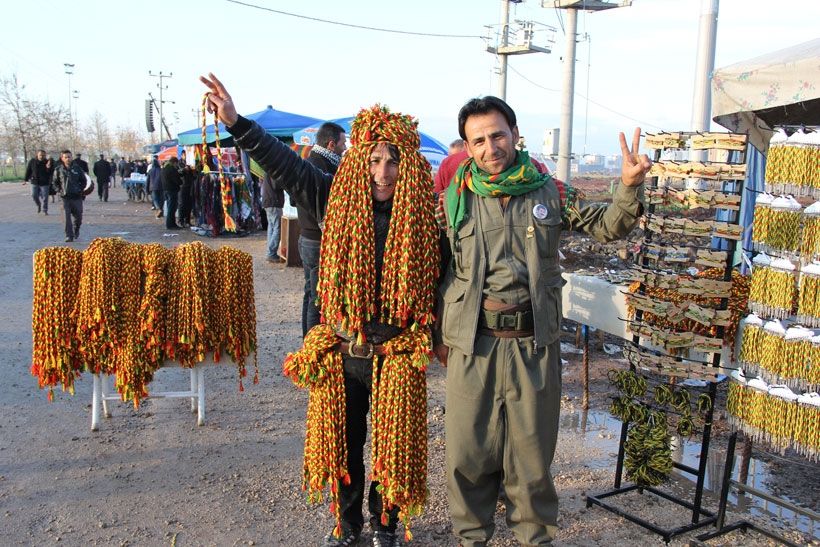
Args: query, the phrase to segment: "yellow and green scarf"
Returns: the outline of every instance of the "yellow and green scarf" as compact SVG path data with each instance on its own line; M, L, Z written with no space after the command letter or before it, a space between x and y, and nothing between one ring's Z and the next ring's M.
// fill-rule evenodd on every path
M468 213L467 200L462 196L465 188L482 197L489 197L514 196L521 195L541 187L550 179L550 175L541 175L531 161L526 151L517 151L516 161L507 169L501 173L494 175L487 174L480 169L472 158L465 160L460 166L446 192L445 205L451 229L458 229Z

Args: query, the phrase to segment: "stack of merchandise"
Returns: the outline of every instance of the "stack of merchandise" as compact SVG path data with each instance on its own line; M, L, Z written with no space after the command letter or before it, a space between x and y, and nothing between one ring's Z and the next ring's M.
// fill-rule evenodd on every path
M32 374L37 377L41 388L48 388L50 401L56 384L73 394L74 381L82 371L115 376L115 386L124 400L133 401L136 408L148 394L148 386L156 370L167 360L174 360L184 367L194 367L211 355L217 363L225 352L238 367L240 391L246 372L245 362L253 354L254 384L258 381L256 354L256 319L254 298L252 256L227 246L215 251L200 243L185 244L170 250L158 244L136 244L117 238L97 238L83 252L61 247L45 248L35 252L32 326L33 336Z

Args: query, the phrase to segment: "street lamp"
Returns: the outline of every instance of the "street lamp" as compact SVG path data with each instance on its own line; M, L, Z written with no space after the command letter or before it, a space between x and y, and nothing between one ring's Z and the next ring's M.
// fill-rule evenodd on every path
M74 134L74 122L72 112L72 99L71 76L73 73L75 65L71 63L64 63L65 74L68 75L69 106L70 129L71 137L71 143L72 151L74 148L75 141Z

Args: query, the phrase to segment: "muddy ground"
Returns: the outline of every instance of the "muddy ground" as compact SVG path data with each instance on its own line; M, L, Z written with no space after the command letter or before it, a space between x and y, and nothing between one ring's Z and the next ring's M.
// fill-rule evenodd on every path
M146 203L127 202L121 187L112 189L109 203L100 203L94 195L86 201L82 238L70 245L84 249L93 238L119 234L130 241L174 244L197 240L213 246L232 245L254 256L260 383L239 391L235 368L220 365L207 370L206 423L199 427L185 399L149 399L137 410L126 404L112 403L113 417L103 420L100 431L90 431L92 376L84 374L74 396L58 392L50 404L29 372L31 353L32 252L44 246L63 244L61 203L51 205L50 216L37 215L28 185L0 184L0 210L5 225L0 266L0 300L4 316L0 329L0 545L316 545L333 524L326 506L309 507L299 486L306 395L280 373L285 353L299 347L302 269L268 264L264 259L264 236L262 232L243 238L203 238L186 231L167 234ZM592 413L581 412L581 355L566 354L561 432L553 472L561 500L560 529L555 545L661 545L662 539L603 509L586 507L584 495L611 489L619 425L606 415L610 391L605 375L615 359L602 352L594 336L590 361ZM429 501L424 515L413 523L414 546L454 546L447 510L444 468L444 369L435 364L429 368ZM633 495L619 502L667 527L688 523L689 516L677 506L647 495ZM184 390L188 385L187 372L173 368L160 370L150 388L157 390ZM499 505L494 545L515 545ZM797 476L787 470L776 480L800 483L800 477L818 478L817 467L803 468ZM606 248L590 259L591 266L607 266L618 249ZM722 544L766 545L770 543L752 536L733 536ZM676 479L668 488L683 497L691 490L691 482ZM818 487L814 486L797 501L816 509ZM706 508L716 509L715 492L706 492ZM725 426L716 434L715 451L726 438ZM686 545L694 533L673 540L672 545ZM567 324L567 342L573 342L573 325Z

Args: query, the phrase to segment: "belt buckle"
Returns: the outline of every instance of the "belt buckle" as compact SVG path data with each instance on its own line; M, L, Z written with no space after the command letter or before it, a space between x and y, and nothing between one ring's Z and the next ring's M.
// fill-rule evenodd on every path
M350 357L354 358L365 359L369 359L373 357L375 349L373 343L367 343L359 345L351 341L348 347L348 353ZM355 354L354 349L356 347L363 348L367 348L367 353L364 355Z

